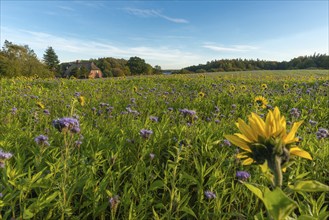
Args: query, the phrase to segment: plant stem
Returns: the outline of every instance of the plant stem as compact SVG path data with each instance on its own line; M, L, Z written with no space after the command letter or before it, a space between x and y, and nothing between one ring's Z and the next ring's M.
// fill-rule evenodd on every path
M282 186L282 176L281 161L281 157L276 155L275 155L273 159L273 161L269 161L269 167L272 171L274 176L274 187L278 187L281 188Z

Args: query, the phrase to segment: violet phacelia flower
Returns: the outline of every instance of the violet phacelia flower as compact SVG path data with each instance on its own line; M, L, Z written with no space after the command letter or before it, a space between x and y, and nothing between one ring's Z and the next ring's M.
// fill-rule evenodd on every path
M140 135L144 138L146 139L150 137L151 135L152 133L153 135L153 131L151 130L143 129L141 130L140 131Z
M78 120L74 118L64 117L66 118L62 118L54 120L53 121L52 123L55 128L59 131L61 132L64 131L64 132L69 131L73 133L79 133L80 131L80 125Z
M5 166L5 160L10 159L13 155L11 153L7 152L4 152L1 148L0 151L0 168L4 168Z
M39 145L44 145L48 146L50 145L48 141L48 137L44 135L40 135L38 136L33 140Z
M209 199L215 199L216 198L216 194L213 192L209 190L208 190L204 192L205 196Z
M247 180L250 176L250 174L248 172L244 171L237 171L236 174L236 178L243 181Z

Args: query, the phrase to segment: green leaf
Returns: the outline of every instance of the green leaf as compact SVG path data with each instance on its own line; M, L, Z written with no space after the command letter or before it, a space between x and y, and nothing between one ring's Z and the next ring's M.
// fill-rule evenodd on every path
M263 193L260 189L253 185L248 183L243 182L244 185L259 198L262 200L263 200Z
M181 210L191 215L196 219L197 219L197 216L196 215L190 207L185 206L185 208L184 206Z
M300 216L299 216L297 220L316 220L319 219L308 215L302 215Z
M329 186L326 185L316 181L312 180L309 180L305 181L299 181L297 182L293 185L289 185L289 188L295 191L308 192L318 192L329 191Z
M265 188L264 197L263 201L264 201L265 206L270 214L273 218L275 220L281 220L286 218L297 206L297 204L284 193L280 188L276 188L272 191L268 190L270 189Z
M262 212L260 212L254 216L254 220L265 220L265 217L264 217Z
M160 217L159 216L154 209L155 208L152 208L153 214L154 219L156 220L160 220Z
M159 188L162 188L164 184L162 180L157 180L155 181L150 185L149 190L151 191L155 190Z
M34 214L35 213L32 213L29 209L25 209L23 213L23 219L29 219L33 218Z

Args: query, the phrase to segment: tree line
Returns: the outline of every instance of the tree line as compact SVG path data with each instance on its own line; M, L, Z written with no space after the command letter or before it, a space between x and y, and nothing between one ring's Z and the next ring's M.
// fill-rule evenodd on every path
M67 77L69 78L73 76L77 78L87 78L88 74L86 69L81 69L73 71L68 75L64 75L66 62L61 64L55 51L52 47L48 47L43 55L43 59L40 61L34 51L27 45L18 45L6 40L0 52L0 78L5 77L9 78L22 76L27 77L38 77L42 78L57 77ZM130 60L118 59L110 57L86 60L89 62L93 62L102 72L104 77L116 77L121 76L142 75L161 74L161 66L155 66L154 68L143 59L136 56L129 59Z
M208 62L204 64L195 65L184 68L175 73L188 73L193 72L195 73L212 72L241 71L254 70L281 70L304 69L329 69L329 56L325 54L314 54L310 56L300 56L296 58L291 59L289 62L285 61L279 62L275 61L271 61L246 59L228 59L216 60Z
M55 51L52 47L48 47L43 55L43 59L40 61L34 51L27 45L18 45L6 40L0 52L0 77L21 77L19 76L44 78L55 77L66 77L87 78L87 70L82 69L72 72L72 75L65 75L65 63L61 64ZM289 62L285 61L281 62L274 61L238 59L224 59L211 61L204 64L190 66L174 72L179 74L190 73L216 72L233 71L260 70L278 70L301 69L307 69L311 68L318 69L329 69L329 56L325 54L314 54L310 56L301 56L290 60ZM115 77L137 75L149 75L162 73L161 67L157 65L153 67L143 59L136 56L128 60L109 57L88 60L88 62L93 62L102 72L104 77Z

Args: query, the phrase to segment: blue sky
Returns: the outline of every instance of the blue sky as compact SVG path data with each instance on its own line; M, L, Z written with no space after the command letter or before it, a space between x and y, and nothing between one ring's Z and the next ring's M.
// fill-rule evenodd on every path
M47 47L52 45L61 62L104 57L111 57L128 59L134 55L142 58L153 66L160 65L162 69L175 68L180 68L203 63L213 60L238 58L286 61L301 55L311 55L316 52L329 54L329 47L328 42L329 36L328 13L329 5L328 1L237 1L85 1L19 1L1 0L1 46L6 39L17 44L28 44L41 60Z

